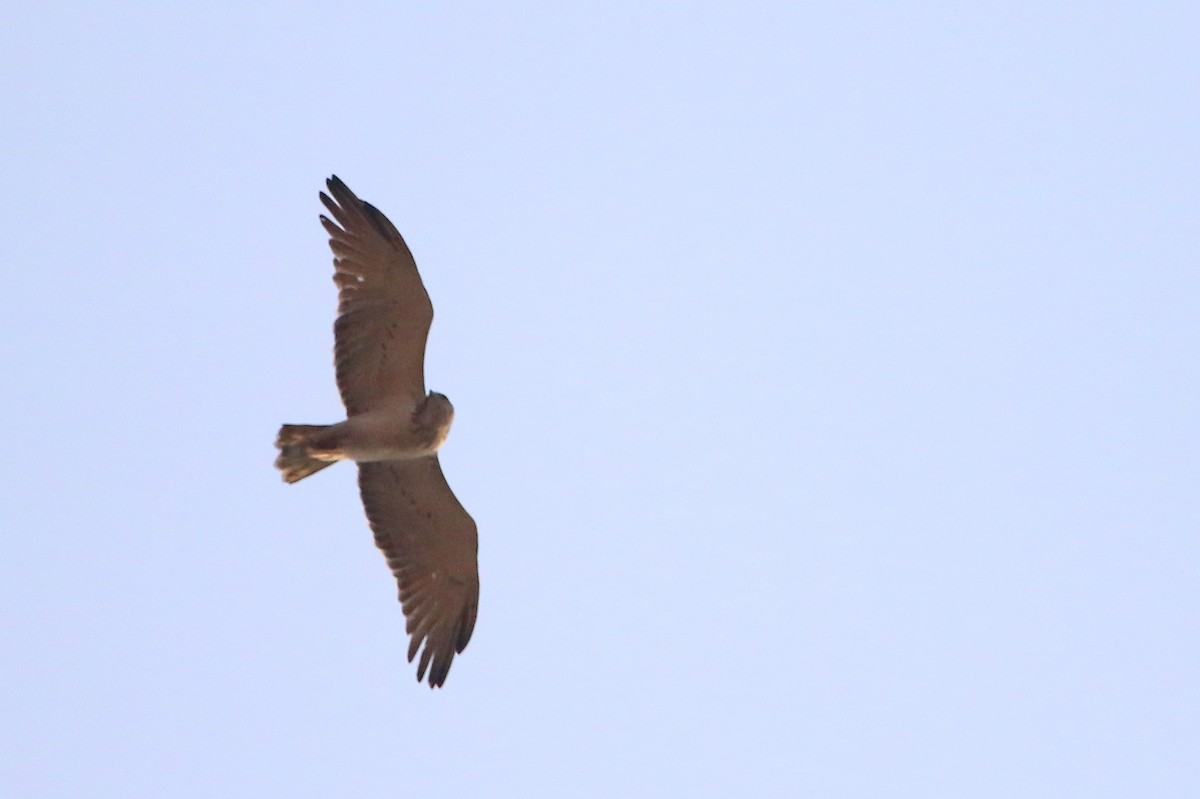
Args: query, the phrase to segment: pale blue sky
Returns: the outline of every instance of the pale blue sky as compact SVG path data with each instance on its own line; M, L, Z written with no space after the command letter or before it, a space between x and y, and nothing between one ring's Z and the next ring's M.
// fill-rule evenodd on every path
M283 4L39 3L3 12L0 144L7 157L0 221L9 287L2 304L5 535L0 536L0 793L14 797L878 797L1192 797L1200 795L1200 379L1200 8L1194 2L614 3ZM476 634L440 692L415 683L393 582L369 535L348 465L286 487L271 466L277 424L340 419L330 360L334 292L316 193L333 172L393 219L415 252L437 309L426 374L459 410L442 464L481 528L482 603Z

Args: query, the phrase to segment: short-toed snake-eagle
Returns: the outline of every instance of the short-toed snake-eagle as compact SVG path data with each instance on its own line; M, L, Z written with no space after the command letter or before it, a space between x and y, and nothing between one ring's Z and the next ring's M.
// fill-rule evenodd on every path
M333 218L319 218L330 235L338 294L338 313L334 327L336 378L348 419L333 425L282 425L276 444L280 451L276 463L287 483L294 483L342 459L358 462L361 498L376 541L399 583L399 595L411 640L408 652L410 662L419 653L417 681L427 676L431 688L443 685L454 657L468 644L475 623L479 596L476 525L452 492L442 472L437 453L451 427L454 411L446 396L424 389L424 356L433 310L414 260L400 233L380 211L360 199L334 175L320 198Z

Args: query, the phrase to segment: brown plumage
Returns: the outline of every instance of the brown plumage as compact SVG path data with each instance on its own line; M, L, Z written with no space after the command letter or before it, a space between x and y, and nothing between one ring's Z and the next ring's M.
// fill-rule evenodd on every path
M335 331L336 378L348 419L335 425L282 425L276 443L280 453L275 463L288 483L296 482L342 459L358 462L360 492L369 523L399 585L400 599L411 639L408 658L411 662L420 650L416 679L428 678L430 687L443 685L455 654L463 651L471 636L479 603L476 524L455 497L443 475L437 454L453 422L453 407L443 395L424 390L424 353L433 310L412 256L400 233L380 211L359 199L334 175L320 198L334 219L319 217L330 235L339 300Z

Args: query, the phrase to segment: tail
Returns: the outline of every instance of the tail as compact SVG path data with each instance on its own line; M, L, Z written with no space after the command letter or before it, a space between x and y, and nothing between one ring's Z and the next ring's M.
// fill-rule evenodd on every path
M313 435L329 428L329 425L296 425L286 424L281 427L276 442L280 452L275 462L275 467L281 470L285 483L294 483L319 471L335 463L339 458L327 456L321 457L313 457L310 440Z

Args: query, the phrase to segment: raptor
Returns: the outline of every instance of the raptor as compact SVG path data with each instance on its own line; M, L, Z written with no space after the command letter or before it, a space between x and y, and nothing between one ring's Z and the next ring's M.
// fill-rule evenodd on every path
M356 461L362 502L376 541L395 577L410 639L408 661L419 654L416 677L434 687L443 685L456 653L461 653L472 636L479 600L476 524L451 491L439 463L438 452L450 430L455 410L445 395L426 391L424 376L425 347L434 312L411 252L398 230L381 212L358 197L335 175L320 196L331 217L319 217L330 238L339 311L334 325L336 379L348 418L333 425L284 424L278 433L276 466L287 483L295 483L339 461Z

